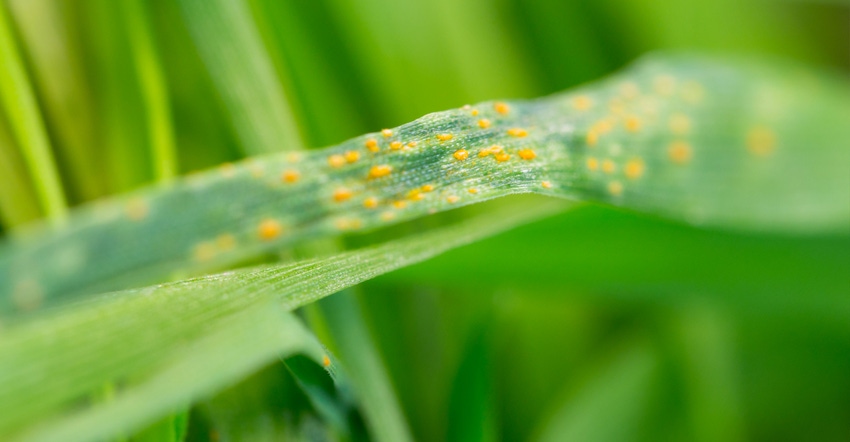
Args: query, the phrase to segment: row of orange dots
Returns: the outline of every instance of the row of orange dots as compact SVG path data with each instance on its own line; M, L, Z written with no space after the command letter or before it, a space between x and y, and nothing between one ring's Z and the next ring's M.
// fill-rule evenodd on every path
M502 145L495 144L480 149L476 155L480 158L485 158L491 156L498 162L505 162L510 160L511 156ZM525 138L529 133L527 129L518 127L511 127L506 130L507 135L514 138ZM532 148L521 148L516 153L521 160L533 160L538 156ZM493 109L498 115L507 116L511 111L510 106L503 102L494 102ZM470 153L466 148L462 148L452 153L452 157L459 162L464 162L470 158ZM491 121L483 118L478 120L478 126L485 129L490 127ZM465 105L463 109L469 111L471 116L478 116L480 111ZM451 195L446 198L449 203L456 203L461 199L456 195ZM545 180L541 186L548 189L552 187L551 182ZM467 190L470 194L478 194L478 188L471 188Z
M411 189L407 192L404 198L386 201L386 203L391 209L399 210L403 210L407 208L409 203L414 203L425 199L426 195L434 191L437 188L432 184L427 184ZM381 202L376 196L371 196L363 199L363 207L370 210L379 208ZM382 220L387 221L395 219L395 213L391 210L383 211L380 216Z

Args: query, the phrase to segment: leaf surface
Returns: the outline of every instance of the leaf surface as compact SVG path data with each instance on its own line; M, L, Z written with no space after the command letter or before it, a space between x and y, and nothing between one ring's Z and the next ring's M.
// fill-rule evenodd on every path
M0 311L28 310L70 294L126 287L163 279L176 269L203 271L308 239L383 226L510 194L529 193L595 201L704 225L728 228L798 233L845 230L850 216L850 151L846 83L786 65L767 65L685 56L647 58L621 74L572 92L525 102L493 102L432 114L395 129L369 134L320 151L260 157L190 177L178 183L135 193L119 200L81 210L66 227L49 233L42 231L7 245L0 253L0 275L6 283Z

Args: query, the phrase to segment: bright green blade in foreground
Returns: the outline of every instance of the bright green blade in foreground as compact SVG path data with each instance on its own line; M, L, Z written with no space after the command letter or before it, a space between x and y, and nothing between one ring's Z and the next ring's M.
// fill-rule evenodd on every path
M489 102L425 116L401 127L359 137L321 151L263 157L189 177L172 185L138 192L121 199L79 210L65 229L20 236L0 251L1 311L35 308L65 294L115 288L163 279L176 269L204 270L309 238L377 227L513 193L533 193L602 202L704 225L797 233L845 229L850 218L850 125L850 95L846 82L794 67L684 56L648 58L619 75L570 93L524 102Z
M169 284L108 294L89 302L66 306L4 329L0 345L0 410L0 440L67 440L70 434L79 440L101 440L120 434L127 434L204 397L272 361L299 352L327 365L316 341L286 312L381 274L428 259L444 252L563 210L564 204L537 201L529 204L491 210L460 223L374 247L341 253L330 257L235 271ZM109 383L116 387L111 399L92 403L91 397Z

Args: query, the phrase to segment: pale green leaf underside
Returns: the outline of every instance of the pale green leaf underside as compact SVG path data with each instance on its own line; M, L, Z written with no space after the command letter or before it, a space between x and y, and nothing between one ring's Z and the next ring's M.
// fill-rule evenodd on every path
M70 305L5 329L0 336L0 421L0 434L4 440L59 440L71 433L86 438L132 431L207 395L278 357L304 351L315 360L322 360L314 339L283 313L378 275L429 258L450 249L562 210L563 205L534 200L517 206L492 210L456 225L374 247L301 262L248 269L147 288L112 293L88 302ZM90 399L107 384L116 386L112 398L91 404Z
M192 176L166 187L145 190L121 199L79 210L65 228L23 236L0 251L0 312L31 309L70 294L120 288L162 280L175 270L200 271L309 238L378 227L509 194L529 192L602 202L704 225L798 233L845 229L850 218L850 134L847 85L842 81L795 67L686 56L658 56L645 59L618 75L569 93L524 102L486 103L433 114L384 133L369 134L320 151L260 157Z

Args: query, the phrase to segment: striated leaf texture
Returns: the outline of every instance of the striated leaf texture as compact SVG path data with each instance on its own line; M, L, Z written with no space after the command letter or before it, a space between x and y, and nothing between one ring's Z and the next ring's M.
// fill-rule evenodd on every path
M78 210L65 226L49 230L39 227L8 242L0 251L0 311L29 310L76 293L119 288L163 279L176 269L197 271L232 262L309 238L374 228L510 194L529 193L600 202L703 225L799 234L847 229L850 218L850 118L850 93L845 79L791 65L682 55L661 55L643 59L622 73L574 91L529 101L490 102L432 114L400 127L358 137L333 147L309 153L287 153L255 158Z
M177 411L281 357L302 354L326 367L340 388L335 363L289 311L378 275L424 260L443 252L557 212L565 205L539 201L517 207L488 211L460 223L377 246L299 262L258 267L150 287L106 294L84 303L68 305L0 329L0 431L0 440L99 440L135 430ZM340 410L334 410L330 398L311 388L306 392L329 423L341 426ZM304 373L296 368L296 376L305 384ZM103 394L104 386L110 386L108 394Z

